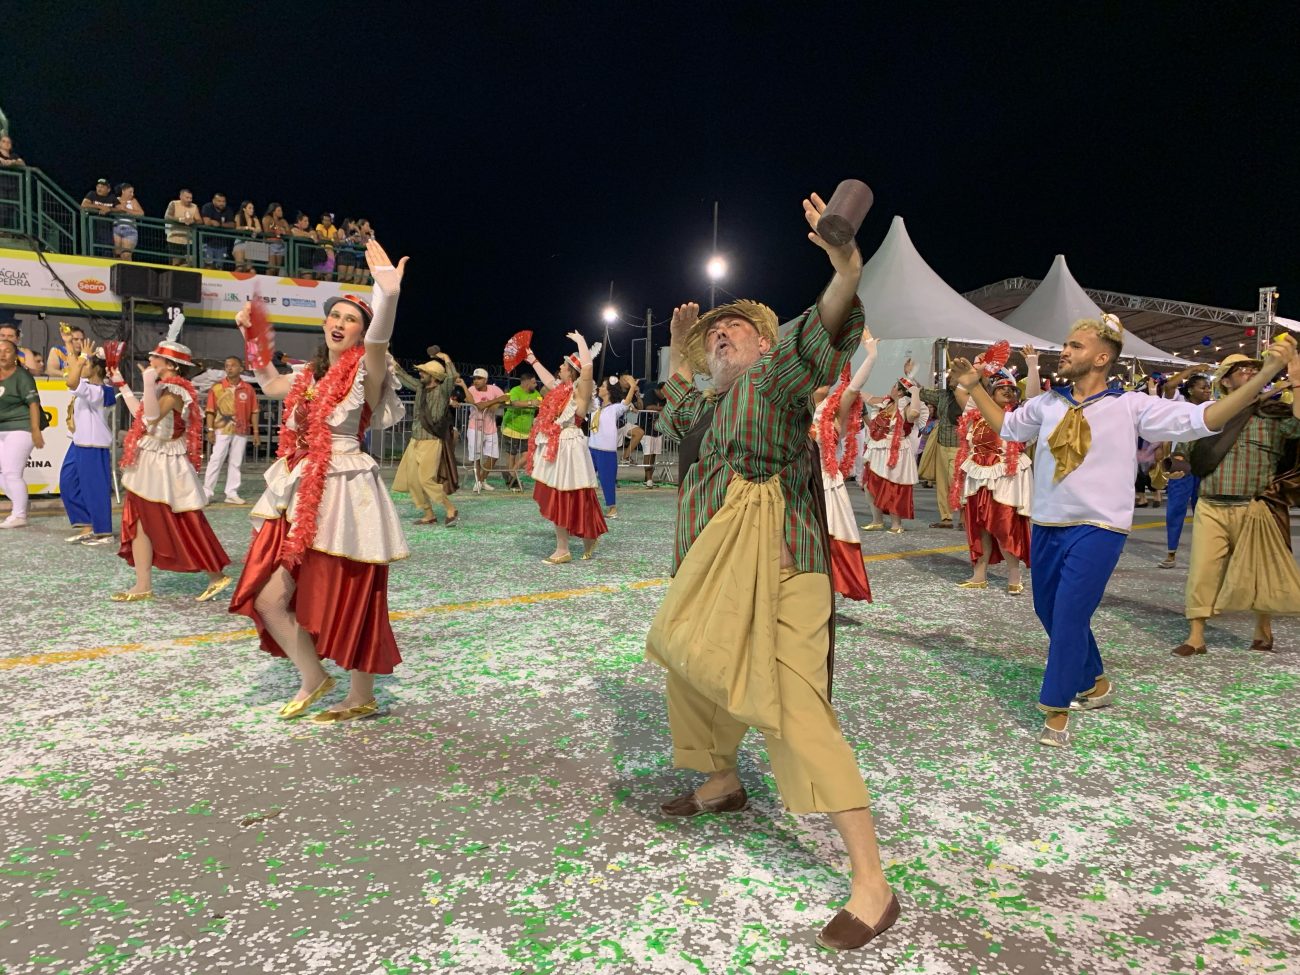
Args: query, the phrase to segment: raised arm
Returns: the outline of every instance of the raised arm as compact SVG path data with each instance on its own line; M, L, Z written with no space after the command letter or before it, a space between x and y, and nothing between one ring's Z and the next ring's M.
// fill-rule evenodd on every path
M1169 378L1166 382L1162 394L1163 398L1174 399L1180 386L1184 382L1197 372L1200 366L1194 365L1182 370Z
M841 399L838 420L840 430L844 429L854 404L861 397L861 391L870 375L878 355L878 340L871 333L869 328L864 326L862 333L861 344L865 352L865 359L850 378L846 390Z
M130 389L118 368L110 371L109 378L116 390L118 395L127 406L129 414L133 417L140 411L140 402Z
M549 390L553 388L557 385L558 381L554 375L537 359L530 349L526 357L526 360L534 370L539 379L545 388Z
M1225 397L1212 403L1205 411L1204 418L1207 427L1215 432L1221 430L1228 420L1253 404L1261 391L1276 375L1289 368L1297 355L1296 344L1284 337L1273 342L1265 353L1261 367L1254 377Z
M686 345L691 332L699 316L699 305L693 301L674 308L670 326L670 374L682 376L687 384L694 383L694 372L686 354Z
M578 354L580 366L579 376L574 388L574 398L578 416L585 416L589 408L593 391L592 366L592 359L589 347L581 333L575 330L566 336L574 341L578 348Z
M408 257L402 257L395 267L377 240L371 239L366 244L366 259L374 284L374 315L364 338L366 373L364 386L366 402L374 409L380 403L387 380L388 345L392 335L402 280Z
M72 390L76 390L80 383L84 370L88 364L88 360L83 352L83 354L70 359L68 365L65 376L65 383L68 389Z
M980 374L966 358L958 358L952 362L951 369L957 380L959 389L966 392L975 403L985 421L994 432L1000 434L1006 413L996 402L980 381Z
M1031 345L1027 345L1021 350L1026 362L1026 383L1024 399L1027 400L1043 394L1039 365L1039 357L1035 348Z
M816 231L817 223L826 205L816 193L803 200L804 215L810 227L809 239L826 253L834 270L834 276L818 300L821 324L833 344L847 322L855 300L862 271L862 257L855 240L837 247L824 240Z

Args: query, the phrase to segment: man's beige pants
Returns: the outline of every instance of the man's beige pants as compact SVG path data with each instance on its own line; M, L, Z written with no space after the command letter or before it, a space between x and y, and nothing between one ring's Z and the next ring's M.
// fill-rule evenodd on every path
M773 773L786 808L792 813L835 812L867 807L870 800L852 748L846 743L827 695L828 626L832 603L831 583L828 575L782 570L777 617L777 665L781 715L781 737L765 736ZM738 747L749 727L697 692L691 685L669 670L667 684L669 720L674 746L674 765L708 773L736 768Z
M432 505L446 506L447 498L444 486L438 479L442 456L443 444L441 438L410 440L394 480L393 491L407 491L415 507L427 516L432 512Z
M953 481L954 469L958 448L936 444L935 465L936 463L935 480L938 512L941 520L950 520L953 516L953 511L949 503L949 495Z
M1208 619L1214 615L1214 607L1221 588L1225 580L1231 555L1246 524L1250 508L1248 504L1233 505L1217 503L1201 498L1197 504L1193 521L1193 536L1185 594L1185 616L1189 619Z

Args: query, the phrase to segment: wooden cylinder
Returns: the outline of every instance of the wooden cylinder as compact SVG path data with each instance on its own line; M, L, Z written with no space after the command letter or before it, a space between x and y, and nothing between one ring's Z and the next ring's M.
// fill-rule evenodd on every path
M838 185L817 224L817 233L831 245L840 246L848 243L855 237L874 201L874 195L869 186L860 180L848 179Z

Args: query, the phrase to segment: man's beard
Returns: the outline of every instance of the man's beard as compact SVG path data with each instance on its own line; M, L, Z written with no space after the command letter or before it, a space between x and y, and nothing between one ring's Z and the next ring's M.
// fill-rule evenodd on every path
M707 359L710 375L714 386L717 390L725 392L733 385L740 375L753 365L757 360L747 363L734 359L728 359L709 352Z

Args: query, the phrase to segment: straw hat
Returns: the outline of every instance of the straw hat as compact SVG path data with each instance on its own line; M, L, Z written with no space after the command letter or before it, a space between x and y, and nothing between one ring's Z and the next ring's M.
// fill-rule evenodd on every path
M1224 378L1238 366L1247 365L1252 365L1258 368L1262 367L1262 360L1239 353L1234 353L1222 360L1214 374L1213 381L1214 390L1218 393L1222 393L1221 383Z
M686 339L685 355L694 372L705 375L709 374L705 348L705 337L710 327L723 317L738 317L747 321L772 345L776 344L778 337L778 321L776 313L769 307L759 302L747 299L741 299L734 302L713 308L700 317L692 328Z

